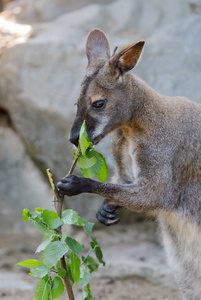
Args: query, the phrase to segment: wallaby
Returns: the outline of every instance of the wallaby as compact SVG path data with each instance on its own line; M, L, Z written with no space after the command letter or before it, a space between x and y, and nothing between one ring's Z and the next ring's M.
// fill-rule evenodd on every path
M162 231L163 241L167 254L168 260L182 294L184 300L201 300L201 105L182 97L170 97L161 95L136 76L128 72L136 66L143 51L144 41L133 43L111 56L109 44L105 35L100 29L95 29L90 32L86 44L86 52L88 59L88 67L77 103L77 114L70 135L70 141L77 146L80 128L85 119L88 134L91 141L96 144L109 133L113 132L112 143L112 150L116 166L116 173L111 183L103 183L91 179L70 175L62 179L57 185L60 194L71 196L83 193L94 193L106 198L103 205L96 214L99 221L106 224L113 224L118 222L115 211L119 207L124 207L133 211L149 212L157 217Z

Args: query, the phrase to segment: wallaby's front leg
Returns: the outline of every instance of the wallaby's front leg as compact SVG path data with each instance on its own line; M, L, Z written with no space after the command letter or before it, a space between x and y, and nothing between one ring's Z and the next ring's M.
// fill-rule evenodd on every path
M118 214L116 213L116 209L120 208L121 206L117 204L113 203L112 203L107 199L105 199L103 204L99 209L96 214L96 216L100 223L101 223L107 226L117 224L120 220L120 218L117 218ZM73 190L69 191L69 184L68 186L69 180L69 176L62 178L60 182L57 184L57 188L59 192L63 195L74 196L72 195L77 195L83 192L83 187L80 183L79 178L80 180L82 179L78 177L74 177L74 182L76 186L74 186ZM84 189L85 191L86 189L86 185Z
M88 193L94 193L106 198L115 203L119 205L134 211L149 211L157 209L161 209L166 208L172 195L172 184L171 171L168 167L164 165L160 170L155 170L150 178L146 178L142 177L138 179L138 183L134 184L120 184L104 183L100 182L87 178L80 177L73 175L69 175L63 178L57 185L58 190L61 194L71 196L80 194L85 192Z

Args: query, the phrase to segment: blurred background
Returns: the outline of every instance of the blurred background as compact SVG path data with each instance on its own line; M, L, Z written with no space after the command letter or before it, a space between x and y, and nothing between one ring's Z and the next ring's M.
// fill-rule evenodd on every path
M21 269L16 269L13 265L27 254L31 258L41 236L27 224L23 222L21 215L24 208L33 209L38 206L50 209L52 194L46 175L46 168L50 168L56 181L67 174L73 159L74 149L67 139L76 111L75 103L86 68L85 42L90 29L100 28L106 33L111 45L111 52L116 46L120 48L139 39L146 40L145 50L140 63L134 72L160 93L167 95L182 95L201 103L201 0L120 0L100 1L82 0L78 1L68 0L20 0L14 1L0 0L0 239L0 295L6 299L33 299L35 281L28 279ZM102 198L92 195L83 195L66 199L65 206L75 210L83 217L96 223L97 233L105 250L106 261L108 265L93 282L95 299L179 299L174 282L165 261L165 257L159 242L160 237L155 222L143 214L131 213L127 211L120 212L122 222L112 228L106 228L96 222L95 214L102 202ZM110 149L110 137L107 137L95 148L104 154L109 167L109 178L112 174L113 164ZM117 290L122 280L125 288ZM77 231L73 234L80 235L80 239L85 238ZM77 299L81 297L77 290Z

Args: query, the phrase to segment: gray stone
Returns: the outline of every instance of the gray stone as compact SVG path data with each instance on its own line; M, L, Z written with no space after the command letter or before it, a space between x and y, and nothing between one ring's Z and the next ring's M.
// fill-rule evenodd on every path
M89 0L76 1L70 0L53 0L55 1L47 0L42 1L38 0L17 0L13 1L4 7L4 10L8 10L10 15L11 14L16 17L19 22L40 22L44 21L46 22L55 19L60 15L66 13L70 11L79 9L89 4L93 3L93 1ZM114 0L97 0L96 3L108 3Z
M201 60L201 38L200 33L201 29L200 16L196 15L190 16L182 22L178 21L162 29L158 30L156 34L149 38L147 45L147 51L145 50L144 56L142 62L143 66L139 66L138 74L151 86L161 93L169 96L178 95L182 95L187 97L194 101L201 102L201 96L199 88L199 82L201 79L201 72L199 64Z
M119 0L109 4L94 4L61 15L54 21L41 26L41 31L37 29L34 36L25 42L21 42L18 40L5 50L0 58L0 106L8 110L15 128L20 135L30 155L42 173L45 173L45 169L50 167L57 181L67 173L71 165L73 148L68 141L68 136L76 111L74 104L79 92L81 81L84 75L87 62L84 49L87 34L93 27L101 27L109 37L112 51L117 44L120 48L133 41L140 39L146 39L146 46L142 61L134 72L159 92L169 95L181 94L201 103L200 89L201 73L200 67L201 56L200 15L199 4L195 1L172 0L163 2L158 0L152 0L148 2L144 0ZM78 211L83 216L95 221L95 213L100 203L100 198L89 195L82 195L68 200L68 205ZM110 150L109 136L98 145L97 149L105 154L111 173L113 166ZM38 5L38 1L33 2Z
M149 242L145 241L136 241L132 243L126 243L111 245L107 247L104 247L104 256L106 263L105 267L100 266L99 272L94 275L100 277L120 278L137 277L142 278L146 280L155 284L161 284L174 290L178 289L177 288L175 282L168 266L167 265L164 253L160 246L154 243Z
M35 286L32 284L23 279L21 275L19 275L19 273L3 271L4 272L0 272L0 290L9 290L13 291L20 290L33 290Z
M95 272L94 275L101 278L118 278L123 279L131 277L136 278L140 278L157 285L161 285L172 290L177 290L177 288L172 274L167 264L164 251L159 242L159 233L156 229L156 223L149 221L144 223L126 224L120 224L115 227L108 227L103 230L96 230L94 233L103 252L103 259L106 263L105 267L100 266L99 272ZM84 234L80 234L76 238L82 242L84 242Z
M13 230L18 230L24 226L25 226L22 217L22 212L25 207L34 211L34 208L39 206L43 208L50 209L51 207L51 197L50 188L44 180L41 174L30 159L25 150L22 143L13 130L7 127L0 127L0 171L0 231Z

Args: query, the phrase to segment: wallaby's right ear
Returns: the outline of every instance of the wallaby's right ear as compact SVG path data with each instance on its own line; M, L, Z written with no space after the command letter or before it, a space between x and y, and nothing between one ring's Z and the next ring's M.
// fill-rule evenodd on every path
M100 57L105 59L106 61L110 56L110 50L109 43L103 31L99 29L94 29L89 33L86 44L86 52L89 64L95 59Z
M144 47L145 42L144 41L141 41L131 44L124 48L112 57L110 61L110 66L112 69L114 74L118 70L121 75L126 72L136 67L137 63L138 63Z

